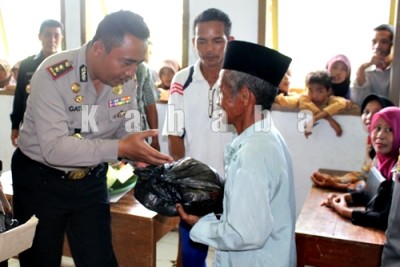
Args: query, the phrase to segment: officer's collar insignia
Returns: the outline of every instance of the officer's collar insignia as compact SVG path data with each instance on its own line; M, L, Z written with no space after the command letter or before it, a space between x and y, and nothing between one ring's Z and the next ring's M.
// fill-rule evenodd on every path
M84 101L84 96L80 95L77 95L77 97L76 95L74 99L76 101L74 102L81 103Z
M81 65L79 69L80 71L80 82L87 82L88 79L87 74L87 66L85 65Z
M67 73L73 69L73 67L70 62L71 61L65 60L64 61L57 63L47 68L47 69L49 73L52 77L55 80Z
M114 94L118 95L122 94L123 90L123 85L121 84L118 85L113 87L112 90Z
M71 91L76 94L80 92L80 84L78 83L73 83L71 86Z

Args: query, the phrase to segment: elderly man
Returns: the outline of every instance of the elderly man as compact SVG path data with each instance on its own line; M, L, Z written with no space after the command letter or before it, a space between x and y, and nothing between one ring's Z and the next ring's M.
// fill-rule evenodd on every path
M225 113L222 117L235 127L238 134L226 151L225 156L226 179L222 214L219 220L213 212L200 218L186 213L181 205L176 205L181 218L189 224L194 224L190 234L192 240L206 244L217 249L213 266L250 266L254 267L269 266L295 266L296 262L295 242L294 237L295 215L294 183L291 157L286 144L281 135L274 125L269 111L277 93L277 87L288 67L291 59L271 49L251 43L239 41L230 41L227 47L225 59L219 78L220 89L219 94L220 98L219 102Z

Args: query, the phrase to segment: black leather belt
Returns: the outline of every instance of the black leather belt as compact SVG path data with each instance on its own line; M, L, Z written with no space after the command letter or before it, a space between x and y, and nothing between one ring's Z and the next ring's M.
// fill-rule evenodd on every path
M104 167L104 163L100 163L100 164L94 167L91 167L81 168L71 171L63 171L49 166L34 160L30 158L24 154L20 151L21 153L27 161L31 164L35 165L40 169L45 171L52 175L57 176L58 176L63 179L78 180L84 179L84 178L92 173L101 169Z

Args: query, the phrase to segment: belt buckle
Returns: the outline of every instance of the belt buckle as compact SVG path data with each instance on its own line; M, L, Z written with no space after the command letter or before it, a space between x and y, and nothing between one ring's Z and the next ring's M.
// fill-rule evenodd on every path
M79 180L84 178L88 173L88 169L78 169L80 170L76 170L69 172L68 177L69 179L74 180Z

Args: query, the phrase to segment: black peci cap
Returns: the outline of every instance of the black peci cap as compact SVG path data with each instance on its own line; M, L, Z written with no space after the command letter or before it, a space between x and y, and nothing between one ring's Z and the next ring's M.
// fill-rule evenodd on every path
M270 48L256 44L243 41L237 41L236 40L228 42L224 61L222 69L225 69L238 71L246 73L264 80L276 86L278 86L285 74L292 60L292 59Z
M373 100L375 100L379 102L383 108L391 106L395 106L392 101L387 98L383 96L372 93L366 97L365 98L362 103L361 108L361 114L363 114L363 112L367 104Z

